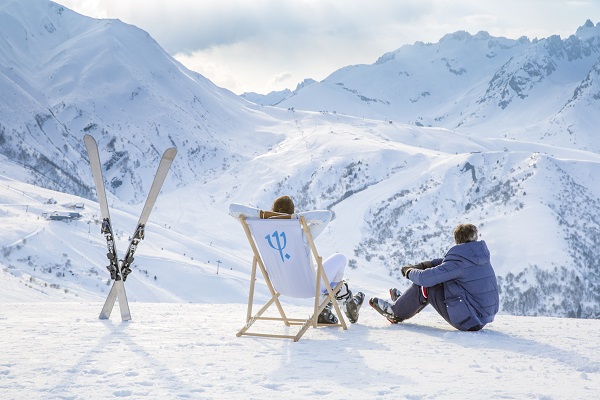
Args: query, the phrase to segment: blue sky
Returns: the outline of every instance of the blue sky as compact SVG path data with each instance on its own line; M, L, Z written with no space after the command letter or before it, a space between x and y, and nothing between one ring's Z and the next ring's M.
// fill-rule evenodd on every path
M372 64L383 54L415 41L436 42L445 34L463 30L473 34L484 30L495 36L502 36L515 39L524 36L541 39L556 34L564 38L572 34L589 19L596 24L600 22L600 0L369 0L179 0L56 0L57 2L82 14L96 18L116 18L146 30L171 54L189 68L202 74L218 85L239 94L248 91L267 93L273 90L292 89L305 78L321 80L337 69L351 64Z

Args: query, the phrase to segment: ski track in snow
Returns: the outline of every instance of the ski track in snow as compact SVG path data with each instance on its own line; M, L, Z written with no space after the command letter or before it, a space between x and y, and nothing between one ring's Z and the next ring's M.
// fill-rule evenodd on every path
M2 303L0 310L0 389L2 399L109 399L113 398L208 399L324 398L403 399L594 399L600 392L600 321L500 315L482 331L474 333L454 331L434 312L424 311L409 323L390 325L365 303L358 323L344 331L340 328L310 328L300 341L244 337L238 338L234 335L245 323L246 304L215 305L199 304L130 303L133 321L122 322L116 305L110 320L97 320L102 303L33 303ZM290 306L291 314L307 314L307 308ZM283 333L286 329L282 324L271 327Z

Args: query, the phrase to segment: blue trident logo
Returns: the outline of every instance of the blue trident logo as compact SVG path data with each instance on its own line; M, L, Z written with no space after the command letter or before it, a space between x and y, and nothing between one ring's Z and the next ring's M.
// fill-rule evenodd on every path
M286 237L285 232L278 233L276 230L273 234L265 236L265 238L268 242L271 248L279 251L282 261L285 262L285 259L290 259L290 255L286 253L284 254L283 250L284 250L287 244L287 240ZM275 245L271 239L272 236L274 239Z

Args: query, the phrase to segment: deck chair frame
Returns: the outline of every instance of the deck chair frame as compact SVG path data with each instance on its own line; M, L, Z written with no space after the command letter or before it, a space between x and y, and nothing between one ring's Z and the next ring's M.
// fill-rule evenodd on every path
M346 330L347 326L340 309L335 299L335 294L344 282L339 282L335 287L331 287L322 264L322 259L319 255L307 225L303 217L298 219L310 247L310 253L316 262L315 285L315 297L311 315L307 318L291 318L287 316L279 299L280 293L276 291L270 279L245 217L242 214L239 218L249 242L253 252L252 270L251 274L246 323L236 336L251 336L292 339L296 343L311 326L315 328L319 326L336 327L341 327ZM250 329L254 323L261 320L280 321L286 326L300 326L299 330L293 335L251 332ZM254 293L257 269L260 270L271 295L270 299L253 316ZM338 318L338 324L318 324L318 317L320 313L331 300ZM274 304L279 313L280 317L266 317L262 315ZM321 296L321 282L325 284L326 295ZM321 297L324 299L319 302Z

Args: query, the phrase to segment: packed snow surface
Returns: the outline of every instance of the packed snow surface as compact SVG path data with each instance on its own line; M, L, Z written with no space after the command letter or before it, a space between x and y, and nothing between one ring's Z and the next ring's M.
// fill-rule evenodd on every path
M121 322L117 306L109 320L97 319L102 303L40 302L36 303L2 303L0 307L0 390L2 399L109 399L115 398L190 399L431 399L595 399L600 391L600 321L576 319L499 315L494 323L475 333L452 330L434 311L425 310L407 323L391 325L367 305L362 309L359 321L345 331L340 328L310 328L299 342L281 339L241 337L234 335L245 323L246 304L130 303L133 321ZM300 306L289 306L289 313L307 314L308 310ZM286 329L282 324L269 327L283 333Z

